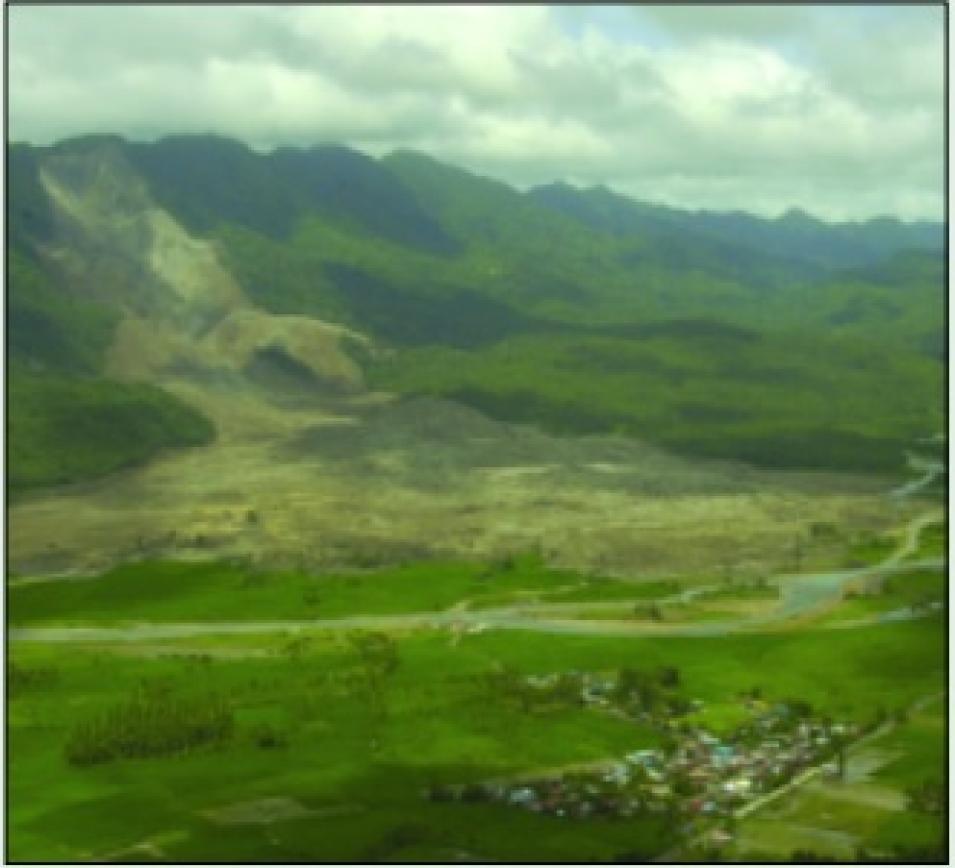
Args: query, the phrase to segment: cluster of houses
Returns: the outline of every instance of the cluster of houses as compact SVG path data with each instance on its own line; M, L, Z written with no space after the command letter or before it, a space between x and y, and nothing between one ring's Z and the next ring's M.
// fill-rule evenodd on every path
M700 701L686 702L680 714L673 714L667 701L658 702L661 711L635 711L618 689L614 679L593 675L579 676L581 703L648 722L660 731L664 747L635 750L616 760L519 781L495 782L431 789L429 797L440 800L493 801L556 817L583 818L594 815L628 817L645 812L683 816L682 826L688 834L697 827L696 820L729 818L747 802L782 785L804 769L822 764L825 772L836 777L841 771L842 746L860 735L857 726L814 717L804 703L768 705L758 700L747 698L748 719L728 735L721 738L681 717L704 706ZM530 688L541 691L557 681L554 675L527 679ZM712 830L722 836L726 831Z

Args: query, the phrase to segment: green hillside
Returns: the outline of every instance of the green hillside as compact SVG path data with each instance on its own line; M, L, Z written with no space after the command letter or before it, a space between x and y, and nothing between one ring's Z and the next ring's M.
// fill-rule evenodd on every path
M715 323L685 321L631 339L574 335L520 336L481 350L467 351L431 346L406 351L373 370L373 383L403 392L440 395L463 402L499 418L535 424L557 433L623 432L689 454L744 460L771 466L893 471L903 469L903 448L924 432L941 426L942 369L936 362L913 355L896 357L870 344L794 333L785 335L730 330Z
M534 188L527 193L530 198L552 211L569 216L588 227L623 237L652 233L663 236L676 229L693 240L693 246L746 250L750 260L785 259L793 267L802 267L807 275L824 268L851 267L880 262L900 251L909 249L939 252L943 244L943 231L941 225L924 222L906 223L886 217L855 223L827 224L798 209L791 209L773 221L740 212L687 211L635 200L600 186L582 190L561 182Z
M154 385L118 383L98 376L120 312L72 293L33 258L17 247L9 251L7 293L8 350L7 389L8 405L7 490L14 495L39 486L92 479L112 471L146 461L165 448L206 443L214 436L213 426L205 417Z
M200 414L158 388L147 384L124 384L100 378L78 378L61 375L35 374L15 369L8 379L9 412L7 449L8 489L13 495L38 486L83 481L126 467L142 463L169 447L198 445L210 441L214 435L212 424Z
M861 224L828 224L797 212L772 221L746 215L683 211L635 202L606 190L577 191L560 184L523 194L507 185L405 150L376 161L348 148L326 146L261 154L227 138L178 136L135 146L114 137L93 137L54 146L56 153L117 146L144 178L155 199L191 231L211 240L253 304L273 313L308 315L349 325L396 351L370 371L374 384L406 394L431 393L455 398L500 418L534 423L555 431L621 431L693 455L735 458L771 465L893 471L907 442L939 430L943 410L944 276L938 225L879 220ZM13 260L11 351L32 369L94 372L117 312L70 296L19 254ZM14 211L29 230L14 235L24 250L56 230L37 175L46 150L16 147Z

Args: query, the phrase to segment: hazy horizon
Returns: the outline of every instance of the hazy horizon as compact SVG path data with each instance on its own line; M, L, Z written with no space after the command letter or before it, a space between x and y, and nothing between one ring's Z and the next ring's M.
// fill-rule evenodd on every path
M520 184L510 182L486 172L469 169L419 149L401 147L377 152L358 148L344 141L317 141L310 144L255 146L240 139L214 132L174 133L148 138L125 136L115 133L82 133L57 140L46 145L26 140L10 141L10 146L25 145L31 147L53 147L73 141L98 137L116 137L123 141L136 144L155 144L165 139L181 137L217 137L238 142L258 154L266 155L282 149L307 150L326 147L341 147L358 152L377 160L390 154L405 152L417 153L443 164L471 171L477 176L503 183L525 194L536 187L552 185L564 185L580 191L605 190L612 194L654 207L668 208L699 214L743 215L771 220L780 220L792 215L803 215L813 220L831 225L853 225L882 220L895 220L906 225L927 224L944 224L944 218L908 218L889 213L879 213L852 219L831 219L795 205L782 206L778 213L764 214L741 207L700 207L689 204L677 204L642 197L625 192L605 183L589 183L558 177L535 184Z
M677 207L775 216L795 207L832 222L888 215L909 219L943 220L943 19L941 6L899 6L381 7L369 6L177 7L10 7L10 137L41 144L88 133L115 133L136 139L210 132L239 139L257 149L334 140L375 156L399 148L413 149L523 188L559 179L584 187L603 184L627 196Z

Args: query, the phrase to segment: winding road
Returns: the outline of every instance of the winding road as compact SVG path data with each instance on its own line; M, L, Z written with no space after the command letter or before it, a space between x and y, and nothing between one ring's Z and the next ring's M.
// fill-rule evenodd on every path
M779 604L770 612L729 620L688 623L642 623L560 617L562 606L569 613L581 611L582 603L521 604L482 610L454 608L441 612L351 616L325 619L200 622L139 623L116 626L59 626L10 628L8 638L15 642L133 642L224 635L289 634L313 631L361 629L395 631L449 628L459 630L511 629L560 634L618 637L694 637L721 636L744 630L766 628L810 614L840 600L844 589L850 582L871 579L914 568L943 568L944 558L904 561L917 550L921 529L943 518L943 511L937 507L910 520L899 548L879 564L847 570L777 576L769 581L780 588ZM880 616L881 622L915 617L912 613L899 612ZM716 586L689 589L675 598L686 600ZM626 605L627 601L616 601L614 605Z

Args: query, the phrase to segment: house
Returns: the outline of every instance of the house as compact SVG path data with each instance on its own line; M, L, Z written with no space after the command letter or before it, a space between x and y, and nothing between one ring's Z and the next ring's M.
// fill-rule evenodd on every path
M822 773L831 778L836 778L840 777L838 763L834 762L828 762L822 766Z
M660 751L643 749L631 752L625 755L625 760L632 765L640 765L646 767L658 765L662 756Z
M612 783L621 786L626 785L630 780L630 773L629 769L624 763L615 764L603 774L602 778L605 783Z
M537 794L531 787L524 786L516 788L509 793L508 800L511 804L518 805L528 805L536 800Z
M722 787L723 791L730 795L745 797L749 794L752 788L752 780L748 777L742 776L737 778L731 779L723 782Z
M722 767L730 764L735 754L735 750L731 745L719 744L713 747L712 754L714 764Z
M732 842L733 837L729 832L724 829L713 829L706 835L706 840L709 845L715 847L723 847Z

